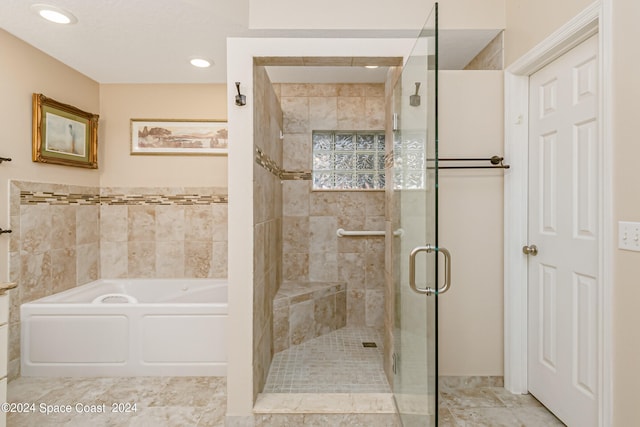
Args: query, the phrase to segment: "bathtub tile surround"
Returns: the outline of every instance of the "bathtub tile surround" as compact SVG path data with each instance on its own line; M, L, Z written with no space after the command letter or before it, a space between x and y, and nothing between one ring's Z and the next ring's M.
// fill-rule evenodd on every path
M19 376L20 318L20 305L103 277L114 278L141 277L197 277L226 278L227 252L227 189L209 187L187 188L103 188L18 181L10 181L10 262L10 280L18 283L19 287L11 291L9 365L9 379ZM211 225L202 226L210 218Z
M227 200L226 189L213 187L183 188L134 188L106 187L101 189L100 206L101 277L110 278L227 278Z
M9 327L10 332L8 361L9 379L15 378L19 375L20 357L20 329L19 308L22 303L30 301L80 285L98 278L100 261L99 202L99 188L89 187L16 181L10 181L10 227L13 231L10 236L10 281L18 283L18 287L10 292L11 305Z
M283 181L283 279L289 281L311 282L320 281L341 281L347 283L347 326L366 326L382 328L384 319L384 237L337 238L336 231L339 227L349 230L384 229L384 193L372 191L312 191L309 181ZM280 97L284 120L283 165L285 170L306 171L311 170L311 131L316 130L384 130L384 84L278 84L273 87Z
M263 388L272 359L274 338L273 301L282 280L282 266L281 262L283 225L282 218L282 205L283 189L281 183L283 167L282 141L280 135L283 128L283 118L280 106L264 67L254 66L254 151L258 157L253 164L254 210L253 214L254 226L254 252L253 267L254 271L253 308L253 383L254 399Z

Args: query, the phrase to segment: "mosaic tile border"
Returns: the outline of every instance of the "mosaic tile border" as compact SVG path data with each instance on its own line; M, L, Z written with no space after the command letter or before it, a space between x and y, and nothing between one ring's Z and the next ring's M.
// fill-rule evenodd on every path
M48 205L96 205L100 204L100 196L96 194L60 193L45 191L34 192L28 191L20 191L20 205L27 205L43 204Z
M309 171L283 171L283 172L280 177L283 180L311 180L312 178L312 173Z
M277 177L282 180L312 180L312 171L288 171L283 169L260 148L256 146L255 149L256 154L255 159L256 163Z
M161 195L112 195L100 197L101 204L106 205L208 205L218 203L228 203L228 195L207 195L187 194Z
M277 162L270 158L261 148L256 146L255 149L255 154L256 152L255 159L256 163L265 169L269 172L278 177L282 174L283 170L277 163Z
M105 196L94 194L61 193L44 191L34 192L24 190L20 192L20 204L23 205L209 205L217 203L228 203L228 195L173 194L171 195L153 194L146 195L134 194L120 194Z

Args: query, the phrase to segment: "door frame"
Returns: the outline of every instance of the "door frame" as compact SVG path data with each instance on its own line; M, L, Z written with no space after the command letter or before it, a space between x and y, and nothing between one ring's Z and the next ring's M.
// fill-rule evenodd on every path
M601 174L599 185L600 207L599 229L598 268L601 285L598 296L600 319L598 326L599 350L599 426L610 426L612 417L611 333L612 291L612 258L613 244L612 199L611 195L613 166L611 114L611 0L599 0L584 10L508 67L505 71L505 155L512 167L505 173L504 192L504 387L513 393L528 393L527 364L527 257L522 254L521 248L527 241L528 207L528 150L529 78L532 74L593 35L598 35L599 98L598 102L599 138L601 142L599 150L599 166Z

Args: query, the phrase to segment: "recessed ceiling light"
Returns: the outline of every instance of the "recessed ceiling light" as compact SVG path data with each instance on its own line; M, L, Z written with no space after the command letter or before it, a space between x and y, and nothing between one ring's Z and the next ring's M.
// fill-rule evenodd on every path
M201 58L194 58L190 60L190 62L193 66L201 68L206 68L211 66L211 62L205 59Z
M365 68L372 69L376 69L379 67L376 65L368 65L366 66L365 67Z
M70 12L59 7L45 4L35 4L30 7L31 10L39 15L43 18L51 22L62 24L73 24L77 22L77 18Z

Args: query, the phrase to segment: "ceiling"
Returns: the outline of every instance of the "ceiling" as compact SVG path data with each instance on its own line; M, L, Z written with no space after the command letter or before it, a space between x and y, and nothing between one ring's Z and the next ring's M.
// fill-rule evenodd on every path
M0 5L0 27L24 41L100 83L226 83L226 37L408 37L416 31L395 31L261 30L249 30L249 0L1 0ZM275 67L269 72L274 81L303 82L368 82L384 80L384 69L370 70L360 67ZM476 31L454 31L450 42L441 37L441 47L447 46L448 55L442 55L441 68L460 69L497 34L497 30ZM30 6L35 3L48 3L72 12L78 19L77 23L65 26L47 22L31 11ZM213 67L201 69L193 67L188 61L194 57L203 57L213 62Z

